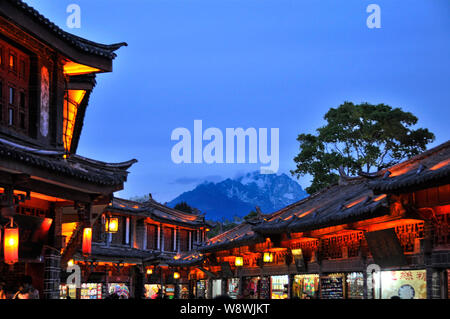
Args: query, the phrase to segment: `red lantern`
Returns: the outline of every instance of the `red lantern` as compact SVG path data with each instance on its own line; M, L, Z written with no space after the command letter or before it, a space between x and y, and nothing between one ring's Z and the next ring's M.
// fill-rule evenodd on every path
M83 234L82 247L82 251L84 255L90 255L91 253L92 234L92 228L88 227L83 229Z
M11 265L18 262L18 257L19 235L19 231L18 227L14 225L12 218L11 217L11 221L10 226L6 225L4 229L4 262Z

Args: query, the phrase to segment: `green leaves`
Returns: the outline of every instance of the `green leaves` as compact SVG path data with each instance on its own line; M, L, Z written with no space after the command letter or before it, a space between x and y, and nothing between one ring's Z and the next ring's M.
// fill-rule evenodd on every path
M342 165L346 174L355 175L360 171L369 173L395 164L406 158L413 156L422 152L426 149L426 145L434 140L434 134L425 128L412 129L418 120L412 113L383 104L374 105L366 103L356 105L350 102L346 102L337 108L331 108L325 115L326 125L317 129L317 134L300 134L297 139L300 144L300 152L294 159L297 169L290 172L298 178L310 173L313 177L312 185L306 189L311 194L339 180L338 168Z

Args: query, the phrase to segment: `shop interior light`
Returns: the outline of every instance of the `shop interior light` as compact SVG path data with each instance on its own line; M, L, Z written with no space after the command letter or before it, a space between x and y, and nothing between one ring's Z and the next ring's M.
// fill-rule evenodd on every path
M265 263L269 263L273 262L273 253L269 252L265 252L263 256L263 260Z
M75 260L71 259L67 262L67 266L70 267L72 267L74 265L74 261Z
M242 257L239 256L235 258L235 266L239 267L243 266L243 257Z
M152 275L153 273L153 269L149 268L146 270L146 274L148 275Z
M176 279L179 279L180 277L180 273L178 272L174 272L173 276L175 280Z

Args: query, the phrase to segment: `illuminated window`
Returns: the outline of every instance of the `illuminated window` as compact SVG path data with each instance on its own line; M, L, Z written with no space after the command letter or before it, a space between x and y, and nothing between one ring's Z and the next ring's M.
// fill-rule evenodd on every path
M17 58L15 54L11 53L10 52L9 59L9 67L10 71L16 72L17 66Z
M71 144L75 125L76 118L78 110L79 105L83 99L86 91L82 90L68 90L65 94L63 116L63 140L66 151L70 151Z

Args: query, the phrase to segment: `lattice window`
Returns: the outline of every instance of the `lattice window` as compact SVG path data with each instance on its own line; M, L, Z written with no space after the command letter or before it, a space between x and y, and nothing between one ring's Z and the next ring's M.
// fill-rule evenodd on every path
M449 246L450 244L450 234L449 230L450 228L449 221L450 223L449 213L445 214L436 215L436 221L432 224L434 224L434 236L433 240L434 246Z
M423 230L424 222L417 222L419 223L414 223L402 225L395 226L395 231L399 239L404 252L407 253L413 253L415 250L415 245L416 239L423 239Z
M327 259L336 259L352 257L356 257L359 255L362 239L363 241L363 232L352 232L352 233L330 237L323 239L321 243L322 253L323 258ZM343 252L344 246L348 254L345 256Z
M302 249L302 253L304 257L308 259L311 258L313 251L317 251L318 249L318 245L319 241L317 240L308 240L310 241L305 241L294 243L292 244L290 248L293 249Z
M27 206L22 206L22 205L16 207L16 213L24 215L33 216L44 218L47 216L48 216L49 212L48 210L44 210L39 208L35 208Z
M76 118L78 111L79 105L83 99L86 91L82 90L67 90L65 93L63 115L63 140L66 151L70 151L75 124Z

